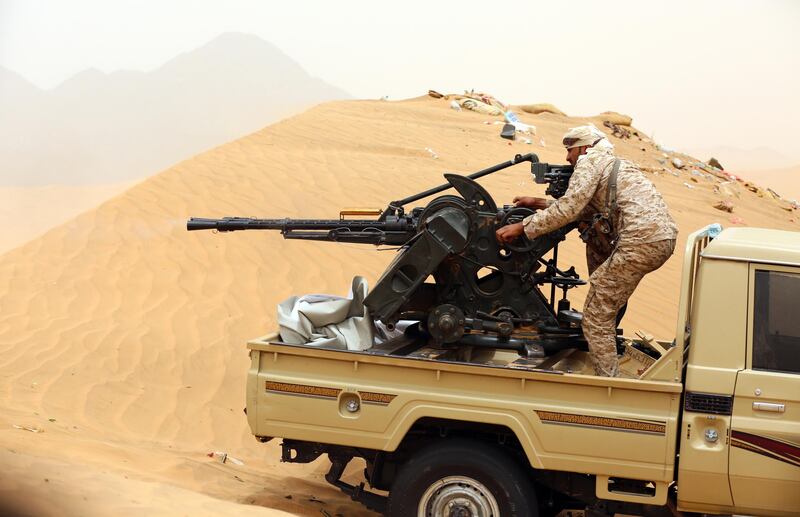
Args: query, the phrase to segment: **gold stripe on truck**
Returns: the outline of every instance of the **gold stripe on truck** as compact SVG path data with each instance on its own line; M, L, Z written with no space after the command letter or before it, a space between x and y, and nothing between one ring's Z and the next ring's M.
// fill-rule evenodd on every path
M271 381L266 381L266 391L303 396L309 396L336 399L342 390L337 388L324 387L309 385L296 384Z
M363 402L368 403L374 403L388 405L397 396L393 394L378 393L376 392L358 392Z
M586 426L611 430L661 434L666 434L666 424L660 422L633 420L564 413L536 410L537 415L543 423L554 424Z

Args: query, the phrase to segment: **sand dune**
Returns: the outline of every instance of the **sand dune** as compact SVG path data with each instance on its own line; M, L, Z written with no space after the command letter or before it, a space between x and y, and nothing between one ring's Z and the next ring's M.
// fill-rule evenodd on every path
M771 188L784 198L790 200L794 199L800 201L800 164L792 167L766 170L754 170L742 172L737 174L762 186Z
M371 515L324 482L325 460L307 466L279 465L277 444L256 444L242 414L247 358L244 342L275 327L275 304L291 294L314 292L346 293L353 275L363 274L373 283L395 253L364 246L285 241L276 233L256 232L223 235L184 231L187 216L334 217L345 206L375 206L441 183L444 171L466 173L509 159L516 153L537 152L544 161L563 163L565 153L557 143L565 129L584 120L549 114L523 116L524 121L537 125L547 147L500 139L498 126L484 124L490 117L451 110L446 102L425 97L401 102L359 101L329 103L181 163L0 257L0 393L7 402L0 411L0 461L6 467L0 477L0 495L28 493L37 498L36 514L58 514L40 494L64 501L90 516L117 513L170 514L179 507L181 512L206 514L243 512L238 503L248 503L253 514L273 514L268 508L303 515L320 515L320 509L349 516ZM715 181L680 172L678 178L666 172L653 176L681 227L681 242L693 230L714 221L728 225L732 215L750 225L800 230L796 214L782 210L779 204L742 189L733 215L713 209ZM642 328L662 338L673 337L680 263L675 256L666 266L646 279L634 297L623 327L629 332ZM543 194L523 165L488 177L482 182L501 204L519 193ZM649 167L660 167L654 146L635 139L617 143L621 153ZM561 256L584 272L583 250L577 238L570 238ZM205 454L218 449L245 461L243 466L219 463ZM44 429L39 434L14 428L13 424ZM579 306L586 291L578 290L572 300Z
M0 187L0 243L0 254L37 237L46 231L71 219L82 212L95 207L104 201L130 188L131 182L109 185L72 186L64 185L52 185L41 187Z
M781 169L795 164L797 158L792 154L784 154L788 149L786 151L764 146L745 148L727 145L707 146L698 145L681 150L704 160L714 157L721 162L726 169L734 171L751 171ZM753 129L748 128L748 133Z

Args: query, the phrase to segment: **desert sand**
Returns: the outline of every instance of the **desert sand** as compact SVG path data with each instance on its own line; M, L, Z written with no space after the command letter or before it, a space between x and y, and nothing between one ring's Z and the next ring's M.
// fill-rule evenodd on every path
M316 292L346 294L353 276L360 273L373 283L395 254L368 246L284 241L278 233L250 232L227 234L185 231L188 216L240 216L333 218L346 206L384 207L387 202L442 183L442 172L468 173L534 151L546 162L564 163L560 137L567 128L591 120L545 113L519 116L539 129L531 144L500 139L497 118L449 109L448 101L422 97L399 102L349 101L327 103L188 160L142 182L95 208L0 256L0 438L0 499L25 515L210 515L214 514L271 515L373 515L324 482L327 459L308 465L280 464L277 441L259 445L251 435L242 412L248 359L244 342L275 329L275 305L289 295ZM798 213L733 183L728 190L735 206L733 215L711 208L723 196L712 191L720 180L663 167L661 154L650 141L612 139L621 154L655 171L648 174L663 193L680 227L679 251L689 233L712 222L799 230ZM635 294L623 325L627 334L639 329L669 340L674 334L680 264L680 250L662 269L648 276ZM519 194L542 195L545 188L533 183L526 166L518 166L481 180L501 205ZM582 243L573 235L562 248L562 266L573 264L585 275ZM222 463L206 454L223 450L245 464ZM586 288L573 291L572 301L580 308Z
M735 173L740 176L756 183L770 188L777 192L780 196L788 200L796 200L800 202L800 164L795 166L785 168L762 170L751 170Z
M40 236L51 228L58 226L86 210L93 209L103 202L126 190L132 186L133 182L82 186L60 185L51 185L40 187L0 187L0 226L3 230L0 234L0 254Z

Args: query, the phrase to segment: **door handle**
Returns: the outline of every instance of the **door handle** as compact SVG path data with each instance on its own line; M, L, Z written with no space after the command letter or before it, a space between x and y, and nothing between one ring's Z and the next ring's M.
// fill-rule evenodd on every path
M785 412L785 404L781 403L754 402L753 402L752 406L753 410L770 412L783 413Z

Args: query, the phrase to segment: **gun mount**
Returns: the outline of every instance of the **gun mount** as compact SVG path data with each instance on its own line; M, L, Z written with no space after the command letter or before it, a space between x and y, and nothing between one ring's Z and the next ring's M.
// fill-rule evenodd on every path
M548 185L547 194L557 198L564 195L573 169L567 165L553 165L540 162L535 154L526 154L467 176L444 174L448 183L390 203L384 211L355 210L342 212L336 220L258 219L231 217L220 219L190 218L186 230L212 229L223 232L252 229L280 231L284 238L400 246L400 250L364 301L373 318L392 328L400 320L417 321L405 333L441 346L456 345L514 349L527 356L543 356L561 348L586 346L581 330L569 308L567 290L583 283L573 268L562 270L557 266L559 244L576 225L572 224L531 241L523 236L514 244L503 246L495 238L496 227L518 222L534 212L530 209L511 206L498 207L488 192L475 179L523 162L529 162L536 182ZM425 206L406 211L405 205L442 192L452 187L459 195L436 196ZM348 215L375 215L377 219L346 219ZM539 288L550 283L549 301ZM562 299L556 301L556 288L563 291ZM543 258L552 251L551 259Z

